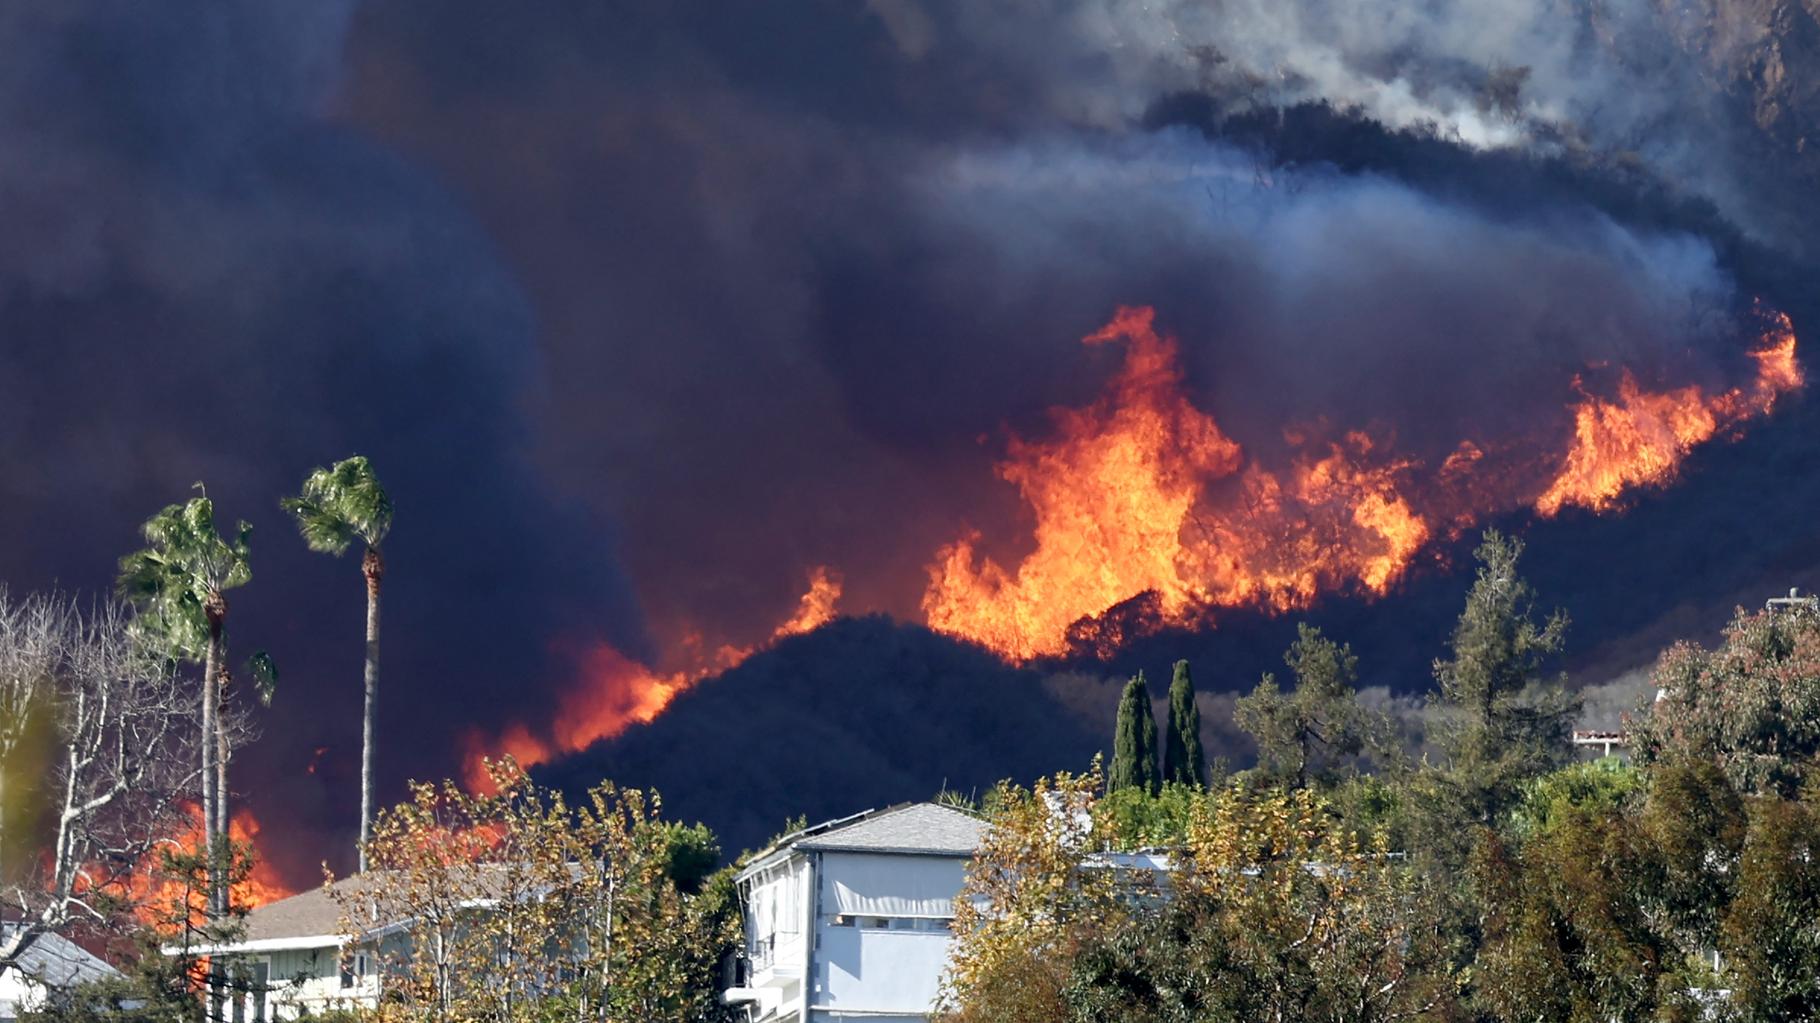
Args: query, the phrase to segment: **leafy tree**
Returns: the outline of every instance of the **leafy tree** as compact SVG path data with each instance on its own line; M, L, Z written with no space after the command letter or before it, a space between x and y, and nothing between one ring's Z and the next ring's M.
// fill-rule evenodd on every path
M1474 555L1481 565L1451 639L1451 657L1435 661L1434 670L1444 703L1459 715L1441 738L1448 762L1448 779L1467 819L1491 823L1520 797L1522 784L1564 762L1570 753L1569 732L1580 702L1565 691L1559 680L1543 681L1540 674L1544 661L1561 651L1568 618L1559 610L1540 623L1534 615L1532 590L1517 572L1523 544L1489 529Z
M1454 988L1434 932L1434 904L1428 879L1392 855L1382 841L1360 844L1309 791L1250 793L1237 789L1200 802L1161 904L1098 928L1073 958L1062 994L1070 1021L1283 1020L1359 1023L1439 1017Z
M1122 694L1117 713L1113 760L1107 780L1107 789L1137 788L1147 793L1158 792L1161 781L1159 768L1155 720L1144 675L1141 671L1129 680Z
M381 547L392 525L393 504L365 456L352 456L326 468L316 468L306 478L299 495L280 502L293 516L309 549L339 557L356 541L363 546L362 568L367 599L362 736L359 862L362 871L367 867L366 843L370 840L373 809L373 778L374 732L379 675L380 595L385 565Z
M1820 1019L1820 897L1820 813L1804 802L1767 796L1752 801L1749 830L1737 866L1736 896L1726 911L1719 944L1724 981L1731 990L1735 1015L1743 1023Z
M213 851L227 839L225 732L218 711L226 674L225 625L228 612L227 591L250 582L250 525L241 521L232 536L224 538L215 525L213 504L205 495L165 508L145 522L141 532L148 546L120 559L118 585L120 595L141 609L134 626L144 641L173 660L194 662L200 656L204 666L201 707L202 794L205 846ZM218 869L214 893L217 914L226 913L228 885Z
M1478 1001L1497 1019L1513 1021L1543 1020L1582 1023L1654 1018L1663 1007L1680 1001L1688 985L1678 968L1685 959L1639 894L1644 879L1642 838L1630 817L1595 797L1584 803L1543 797L1547 810L1518 851L1512 855L1493 832L1486 831L1479 864L1486 916L1483 943L1476 966Z
M1166 783L1155 796L1136 786L1112 790L1094 804L1092 815L1092 830L1100 844L1115 848L1176 847L1186 841L1191 820L1210 796L1207 790L1191 785Z
M1170 689L1163 776L1165 782L1205 788L1207 784L1207 766L1200 738L1200 717L1188 660L1177 660Z
M1647 874L1644 891L1653 911L1684 949L1717 948L1721 920L1736 891L1738 862L1748 833L1750 809L1716 764L1690 760L1657 765L1645 772L1649 793L1638 814L1647 854L1639 868Z
M1559 821L1571 819L1576 812L1602 818L1623 809L1642 789L1644 777L1638 768L1616 757L1603 758L1570 765L1533 780L1524 786L1522 800L1513 813L1513 832L1520 838L1547 831Z
M509 760L488 766L495 793L472 796L453 783L413 786L410 800L376 817L365 881L336 887L349 946L376 950L386 1005L404 1019L494 1021L575 1018L606 1022L723 1020L727 1012L716 1001L716 965L738 936L738 910L727 871L705 877L703 860L719 853L706 831L664 822L658 798L603 782L573 808L558 794L536 786ZM405 938L385 940L385 927L408 920Z
M1719 646L1710 651L1690 642L1677 643L1662 655L1653 675L1661 697L1630 722L1630 738L1639 763L1647 765L1674 759L1696 759L1717 764L1741 791L1794 795L1815 773L1816 756L1820 756L1820 613L1805 609L1736 613Z
M1297 682L1290 694L1281 693L1273 676L1266 674L1252 693L1237 700L1233 717L1240 728L1252 735L1259 748L1259 774L1271 783L1299 790L1314 782L1330 784L1337 780L1339 766L1362 752L1377 733L1356 697L1357 659L1349 647L1326 638L1319 630L1304 623L1298 626L1298 636L1284 656Z
M1129 914L1129 902L1121 897L1112 874L1092 868L1094 813L1101 782L1096 765L1087 775L1059 774L1026 789L1002 782L985 800L989 825L969 866L963 894L956 900L955 939L934 1018L947 1023L1053 1023L1066 1018L1063 990L1074 954L1103 929L1114 927Z

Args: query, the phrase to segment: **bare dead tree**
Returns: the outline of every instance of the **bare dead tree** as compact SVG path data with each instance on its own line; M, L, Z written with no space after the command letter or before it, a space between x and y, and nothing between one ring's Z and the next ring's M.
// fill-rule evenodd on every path
M129 634L127 611L108 602L84 609L68 597L35 595L15 600L0 590L0 737L11 736L16 747L33 740L42 751L43 767L30 798L8 802L14 820L4 830L28 833L38 849L0 866L0 914L18 921L0 941L0 977L18 966L21 958L42 936L85 925L109 926L129 917L138 897L131 877L153 857L158 846L189 828L186 802L198 781L193 754L194 689L166 661L148 654Z

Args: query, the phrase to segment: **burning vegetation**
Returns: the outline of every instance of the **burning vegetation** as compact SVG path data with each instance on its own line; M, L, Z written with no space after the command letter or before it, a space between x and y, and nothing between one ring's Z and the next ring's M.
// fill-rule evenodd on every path
M633 724L651 721L680 693L705 676L739 664L759 648L722 645L700 657L687 669L664 673L655 672L606 644L595 645L582 656L583 683L566 691L556 721L542 734L521 722L511 725L494 740L479 732L469 734L465 781L477 792L491 791L492 784L485 758L509 755L524 767L546 763L555 756L580 751L597 740L614 736ZM808 586L793 613L773 630L768 643L813 630L833 618L842 593L841 577L823 565L811 571Z
M998 473L1018 489L1035 516L1034 550L1012 569L977 554L977 537L963 537L938 552L922 607L930 625L1018 660L1068 653L1082 634L1076 624L1146 594L1145 626L1182 625L1205 620L1219 607L1252 606L1280 612L1306 606L1323 592L1384 593L1399 580L1432 537L1454 534L1486 516L1528 506L1549 517L1569 506L1608 511L1631 489L1667 483L1693 447L1770 410L1781 395L1803 384L1787 316L1773 315L1752 382L1713 395L1694 385L1652 392L1623 370L1615 400L1596 397L1578 377L1573 432L1561 456L1536 458L1525 443L1495 446L1467 437L1436 467L1396 453L1388 440L1358 429L1325 441L1313 425L1284 431L1294 455L1288 465L1274 467L1244 451L1184 395L1175 339L1157 333L1153 309L1124 307L1107 326L1083 339L1090 345L1122 340L1127 347L1124 365L1100 399L1084 409L1056 409L1054 436L1041 442L1014 438Z
M1573 377L1567 433L1515 438L1463 437L1436 463L1398 451L1390 432L1301 422L1282 429L1286 457L1247 451L1186 394L1177 339L1159 330L1154 308L1124 306L1083 344L1123 346L1123 361L1098 398L1083 407L1054 409L1046 438L1011 437L996 472L1020 494L1035 521L1028 552L1009 566L981 552L986 537L970 531L934 552L920 608L929 627L988 648L1011 663L1071 654L1110 655L1132 636L1165 627L1212 624L1221 608L1250 607L1281 613L1306 607L1324 593L1382 595L1398 584L1435 539L1453 537L1486 518L1527 508L1548 518L1576 506L1599 514L1619 507L1628 492L1671 482L1689 451L1769 412L1783 395L1804 385L1792 324L1782 313L1767 314L1750 381L1716 392L1694 384L1652 389L1621 367L1610 395L1598 393L1583 374ZM516 723L495 737L470 735L469 782L482 785L481 755L507 752L526 765L539 764L655 718L677 694L709 674L737 665L758 648L697 643L688 668L659 673L602 644L584 656L585 683L566 694L555 721L545 728ZM771 640L811 630L834 616L841 591L839 576L818 566L795 611L771 634Z

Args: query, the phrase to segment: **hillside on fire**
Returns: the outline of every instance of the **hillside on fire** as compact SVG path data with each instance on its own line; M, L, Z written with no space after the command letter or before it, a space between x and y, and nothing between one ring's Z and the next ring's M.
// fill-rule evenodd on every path
M1820 576L1820 405L1811 395L1820 288L1820 6L1813 0L1031 0L800 0L788 4L279 0L17 0L0 14L0 777L0 1012L273 1014L282 973L313 1013L378 1007L381 987L436 1018L515 1017L561 988L579 1017L1018 1018L1269 1018L1290 1003L1170 1003L1159 978L1190 975L1284 906L1192 900L1096 931L1048 935L1069 957L1032 963L984 917L963 935L939 892L981 848L1101 879L1123 898L1143 856L1158 877L1269 876L1252 817L1293 822L1299 858L1343 857L1406 926L1384 1019L1802 1019L1800 991L1757 984L1737 935L1803 909L1807 878L1770 869L1807 840L1805 603ZM486 930L474 910L531 891L570 893L491 938L580 934L574 957L546 957L501 1004L461 1001L410 936L429 917ZM1477 713L1517 715L1460 747L1462 611L1517 552L1534 607L1512 608L1487 644L1537 649L1493 668ZM1273 745L1339 702L1372 733L1318 778L1283 769ZM847 958L940 962L965 953L938 1007L930 977L840 1008ZM1202 750L1191 793L1131 781L1147 702L1163 737ZM1037 849L1036 803L1077 798L1113 839ZM822 856L934 856L823 876L845 931L814 931ZM1485 986L1548 976L1567 1002L1498 1001ZM1796 927L1767 956L1807 978L1814 936ZM1554 867L1580 890L1505 916ZM1518 772L1462 810L1470 762ZM1642 855L1651 844L1728 864L1721 879ZM1700 685L1719 703L1665 726L1651 716ZM1576 732L1629 766L1569 766ZM1458 877L1448 892L1420 890L1391 862ZM753 905L810 929L753 937ZM1338 930L1359 905L1333 894L1312 924ZM1174 937L1194 948L1146 965L1127 955ZM1497 960L1517 931L1566 943ZM1301 699L1295 681L1318 652L1332 669ZM1052 1000L983 1009L1028 981ZM632 885L644 914L594 916ZM1727 715L1762 724L1775 748L1727 730ZM25 962L62 963L69 983L25 978ZM576 880L566 858L625 864ZM618 922L646 958L613 959ZM1175 664L1192 665L1192 692L1170 696ZM1114 1006L1126 980L1161 999Z

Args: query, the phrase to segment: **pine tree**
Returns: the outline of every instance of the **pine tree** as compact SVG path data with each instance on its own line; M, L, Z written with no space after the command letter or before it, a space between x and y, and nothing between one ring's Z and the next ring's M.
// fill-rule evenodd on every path
M1270 783L1293 789L1337 783L1341 771L1368 747L1374 748L1387 726L1360 707L1356 696L1357 660L1349 645L1337 643L1323 635L1319 629L1302 622L1284 660L1296 680L1292 692L1281 692L1274 675L1266 674L1252 693L1236 700L1234 722L1255 739L1259 753L1258 775Z
M1205 789L1207 781L1207 767L1200 739L1200 718L1188 660L1178 660L1174 666L1174 674L1170 690L1163 777L1166 782L1183 784Z
M1516 574L1523 544L1489 529L1475 555L1481 567L1450 641L1452 658L1435 661L1434 671L1444 701L1460 711L1460 722L1442 738L1450 775L1469 817L1490 823L1514 802L1524 781L1560 765L1570 756L1569 732L1580 701L1565 690L1559 679L1543 680L1539 674L1545 660L1561 651L1568 618L1558 610L1541 623L1533 616L1534 591Z
M1122 694L1117 717L1113 760L1107 783L1108 791L1134 787L1153 794L1160 790L1156 728L1145 677L1141 671L1129 681Z

